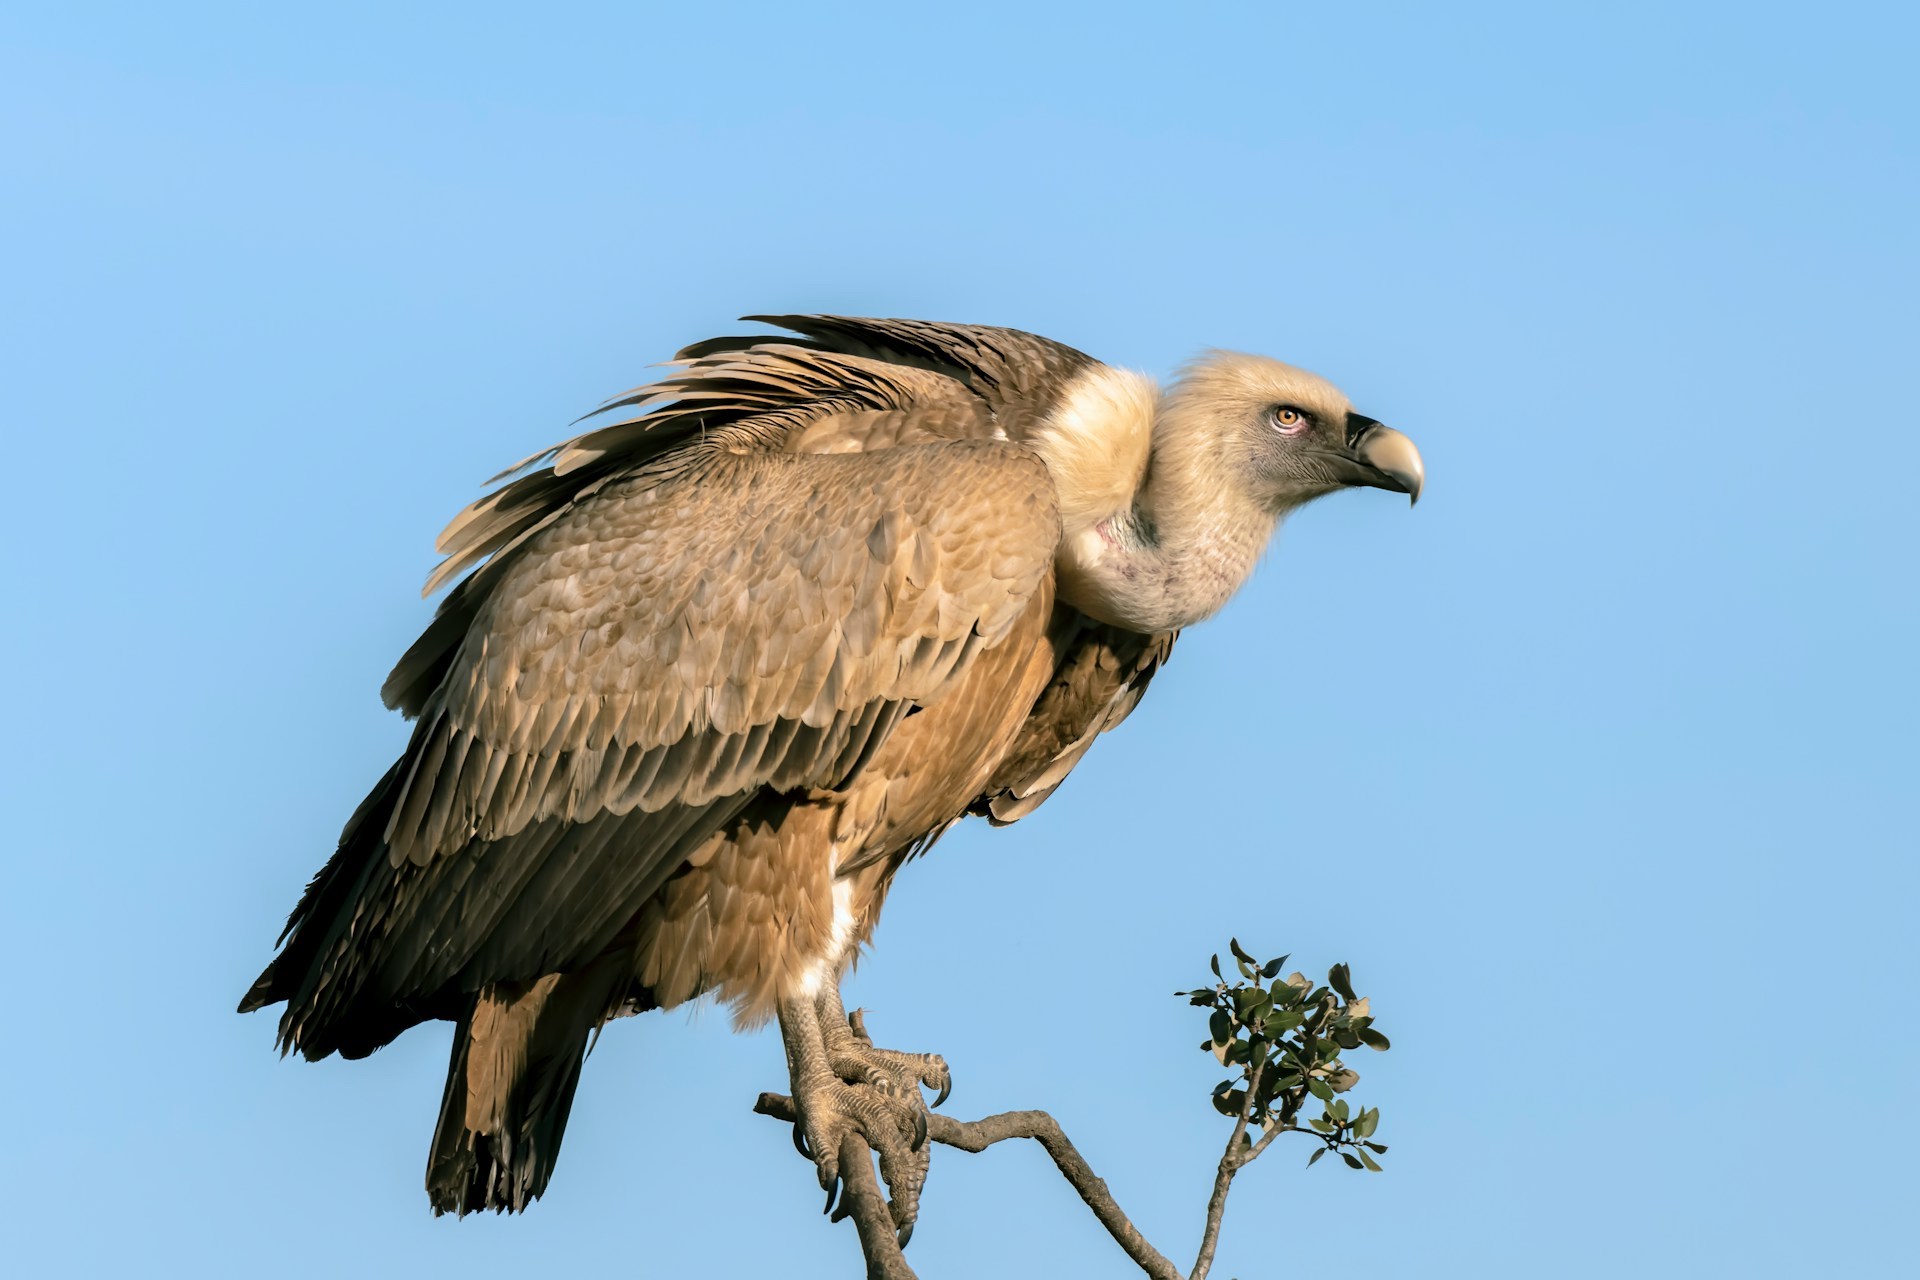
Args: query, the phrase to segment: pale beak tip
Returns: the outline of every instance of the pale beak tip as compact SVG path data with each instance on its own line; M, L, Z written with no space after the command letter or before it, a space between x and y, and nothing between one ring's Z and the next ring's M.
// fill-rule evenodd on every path
M1424 486L1424 463L1416 446L1404 434L1374 422L1358 440L1357 456L1361 462L1392 479L1397 486L1409 494L1410 506L1416 505Z

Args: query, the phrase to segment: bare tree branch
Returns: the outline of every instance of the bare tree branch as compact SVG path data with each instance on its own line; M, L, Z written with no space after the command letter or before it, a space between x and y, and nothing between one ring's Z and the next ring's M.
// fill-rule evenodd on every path
M867 1280L918 1280L906 1261L897 1240L895 1223L874 1175L869 1146L856 1134L849 1134L842 1141L839 1156L839 1169L844 1186L840 1203L834 1212L834 1221L846 1216L853 1220L867 1264Z
M1087 1163L1051 1115L1041 1110L1003 1112L968 1123L937 1114L929 1115L928 1139L946 1146L977 1153L1001 1141L1016 1138L1031 1138L1045 1149L1063 1175L1124 1252L1153 1280L1185 1280L1180 1270L1145 1239L1117 1203L1106 1184ZM798 1119L792 1100L784 1094L761 1093L754 1111L792 1123ZM878 1197L867 1162L865 1144L860 1144L860 1166L865 1184L876 1202ZM869 1277L912 1273L876 1272L874 1254L868 1249ZM892 1244L891 1221L882 1204L879 1217L886 1224L887 1244ZM862 1248L867 1248L868 1232L861 1226ZM846 1177L849 1163L843 1154L842 1171ZM848 1177L848 1193L853 1194L854 1182ZM856 1227L862 1225L855 1208Z

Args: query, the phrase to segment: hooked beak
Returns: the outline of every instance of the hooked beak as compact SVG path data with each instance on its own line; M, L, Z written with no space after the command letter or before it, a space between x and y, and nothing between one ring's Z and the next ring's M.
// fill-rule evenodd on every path
M1423 487L1424 466L1417 448L1407 436L1363 415L1349 413L1347 421L1347 452L1358 474L1348 482L1410 494L1410 505L1417 502Z

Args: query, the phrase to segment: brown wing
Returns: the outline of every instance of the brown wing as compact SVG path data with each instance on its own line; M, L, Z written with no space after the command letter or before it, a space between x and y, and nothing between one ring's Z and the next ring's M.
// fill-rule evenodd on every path
M477 840L496 841L540 820L700 804L764 783L782 791L842 776L908 704L929 701L977 648L998 643L1038 584L1058 535L1045 465L1024 449L958 441L846 456L738 454L711 445L667 482L646 478L611 487L545 531L489 597L451 670L424 709L429 731L385 833L394 860L428 861Z
M422 720L406 755L369 798L290 922L287 944L242 1007L289 999L281 1038L311 1055L367 1052L419 1018L445 1012L448 993L532 977L592 960L705 835L737 813L759 789L835 785L850 775L910 706L923 704L1010 626L1049 566L1058 534L1051 484L1039 459L1022 449L976 439L991 432L995 406L949 374L829 352L761 344L744 353L704 356L676 380L676 399L562 445L553 463L463 513L443 540L452 561L489 554L395 671L389 696ZM773 452L836 417L872 434L875 414L889 418L892 438L936 441L845 457Z
M1142 635L1077 615L1078 631L1064 644L1054 677L1035 705L1015 743L993 775L986 790L972 804L970 812L987 816L994 825L1007 825L1033 812L1047 799L1085 755L1099 735L1117 726L1134 709L1156 671L1169 655L1177 632Z

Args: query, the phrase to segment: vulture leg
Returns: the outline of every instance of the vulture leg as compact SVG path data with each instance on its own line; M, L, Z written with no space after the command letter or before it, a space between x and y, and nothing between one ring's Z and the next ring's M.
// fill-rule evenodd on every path
M911 1235L929 1165L925 1103L912 1086L903 1094L891 1085L882 1089L869 1082L863 1066L858 1083L841 1079L822 1024L821 1001L801 997L780 1001L778 1014L798 1119L794 1132L796 1146L815 1163L830 1211L838 1197L842 1139L858 1134L879 1157L880 1174L891 1195L889 1206L902 1247ZM835 1022L850 1041L854 1038L843 1017L836 1013ZM836 1012L841 1007L836 993L831 1003Z

